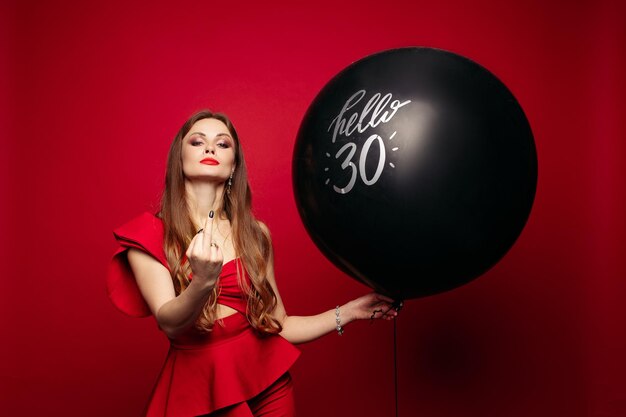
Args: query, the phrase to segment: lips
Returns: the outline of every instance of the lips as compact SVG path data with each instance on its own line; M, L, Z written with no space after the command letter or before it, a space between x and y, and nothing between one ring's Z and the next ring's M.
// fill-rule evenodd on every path
M219 163L218 161L212 158L206 158L202 160L201 159L200 163L208 165L218 165Z

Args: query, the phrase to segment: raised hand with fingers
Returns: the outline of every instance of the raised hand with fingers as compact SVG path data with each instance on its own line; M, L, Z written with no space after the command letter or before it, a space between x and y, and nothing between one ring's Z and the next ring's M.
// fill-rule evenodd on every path
M193 238L186 252L193 274L194 281L198 281L209 287L215 286L222 269L223 259L223 255L218 245L212 241L212 231L214 212L210 211L204 226Z

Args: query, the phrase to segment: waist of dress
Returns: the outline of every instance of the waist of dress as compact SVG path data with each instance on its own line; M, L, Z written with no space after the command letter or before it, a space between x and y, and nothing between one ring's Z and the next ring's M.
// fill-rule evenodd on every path
M192 328L174 339L170 339L170 344L172 349L181 350L204 349L217 347L239 339L246 336L255 336L256 332L243 314L238 312L215 321L212 331L205 332Z

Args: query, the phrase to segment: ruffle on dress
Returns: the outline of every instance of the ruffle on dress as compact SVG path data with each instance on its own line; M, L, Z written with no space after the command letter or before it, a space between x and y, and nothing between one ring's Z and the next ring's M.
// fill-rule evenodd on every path
M208 414L216 410L251 399L262 392L289 370L300 354L299 350L280 335L262 335L255 331L241 313L236 313L223 319L223 327L216 323L211 333L201 333L194 330L172 341L165 364L160 374L152 394L147 411L147 417L188 417Z
M164 231L162 221L151 213L146 212L114 230L114 235L120 246L114 254L107 273L107 293L114 305L122 312L133 317L145 317L151 315L149 307L141 294L127 259L127 252L129 248L136 248L144 251L152 256L169 270L167 260L163 248Z

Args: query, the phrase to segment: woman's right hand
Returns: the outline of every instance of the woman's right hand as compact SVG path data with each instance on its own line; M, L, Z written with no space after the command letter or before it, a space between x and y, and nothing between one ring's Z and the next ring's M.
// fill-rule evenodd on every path
M215 284L221 272L223 264L223 256L219 247L212 240L213 210L208 215L203 229L194 236L186 252L193 274L193 280L212 288Z

